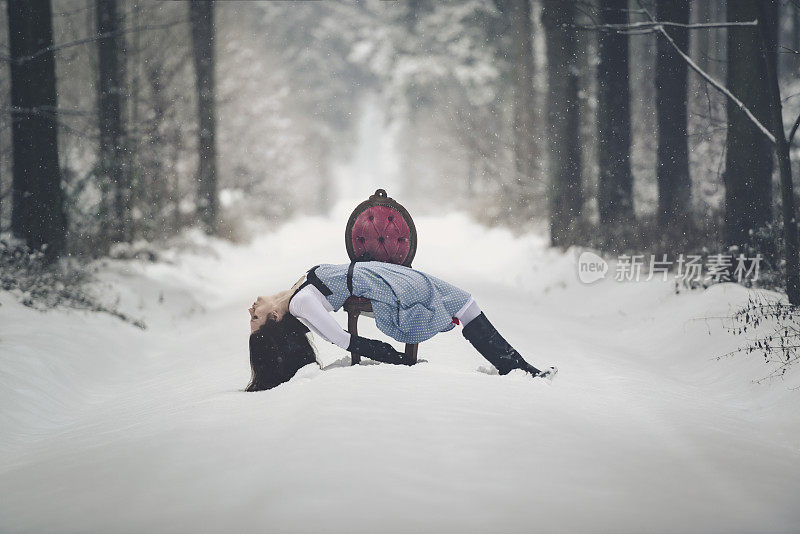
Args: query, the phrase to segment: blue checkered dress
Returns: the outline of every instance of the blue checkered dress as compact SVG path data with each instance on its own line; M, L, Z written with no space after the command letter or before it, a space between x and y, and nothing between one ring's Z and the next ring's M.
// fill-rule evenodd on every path
M454 329L453 317L469 300L471 294L440 279L409 267L378 261L355 262L353 273L353 295L370 299L377 327L385 334L402 343L418 343L426 340L438 333ZM314 273L329 291L322 291L336 312L351 295L347 286L347 273L349 264L321 264L314 268Z

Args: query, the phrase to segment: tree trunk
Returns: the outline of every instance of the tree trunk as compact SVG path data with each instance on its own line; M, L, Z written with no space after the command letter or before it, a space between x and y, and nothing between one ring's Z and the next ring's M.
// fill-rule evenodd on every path
M3 226L3 200L5 195L5 191L3 179L2 162L0 162L0 228L4 227ZM0 154L2 154L2 137L0 137ZM4 132L0 131L0 136ZM2 128L1 130L5 130Z
M628 35L609 32L603 32L598 36L599 62L597 69L598 85L598 164L599 168L598 185L598 210L602 224L627 222L633 219L632 180L630 165L630 97L628 63ZM627 0L599 0L599 20L601 24L628 24Z
M55 258L64 251L66 239L66 221L58 155L57 134L57 98L53 49L51 0L7 0L9 35L11 81L13 174L12 195L12 232L24 240L28 246L38 249L44 247L48 258Z
M198 214L207 234L213 234L217 229L218 210L216 172L215 133L215 123L214 42L214 0L190 0L190 14L198 109L198 150L199 154L198 177Z
M95 0L97 30L98 64L98 84L97 89L99 128L99 177L104 196L103 228L106 234L104 242L125 240L130 226L130 211L131 193L124 167L125 150L123 146L124 140L122 117L122 95L123 87L120 57L120 29L121 23L116 0Z
M782 53L777 54L778 59L777 68L779 79L786 78L792 78L795 74L795 61L794 54L790 50L797 50L793 48L794 42L794 12L800 9L800 4L796 5L791 1L784 1L778 6L777 41Z
M736 246L746 250L756 245L752 234L772 220L771 178L773 169L773 148L771 143L735 104L728 100L727 105L728 128L727 133L725 184L725 240L729 246ZM769 98L765 97L768 90L765 62L760 50L758 29L751 27L727 28L728 40L727 88L742 101L762 124L770 124L770 111ZM728 0L727 7L728 21L751 21L758 18L758 2L751 0ZM775 54L768 54L774 63Z
M533 198L533 181L536 175L539 156L534 136L534 89L533 72L534 68L533 47L533 31L531 17L531 0L511 0L510 12L511 20L512 42L514 53L514 93L513 118L514 140L513 148L516 176L513 191L518 196L514 199L523 214L530 209Z
M792 48L794 52L792 55L793 63L795 69L800 68L800 6L792 5L791 4L793 25L792 26Z
M130 97L128 101L126 120L130 126L126 132L127 180L131 202L130 209L134 209L134 199L140 206L144 193L143 186L141 161L139 157L141 135L140 130L138 109L139 111L140 80L142 76L140 56L141 50L141 32L137 31L131 35L131 42L124 55ZM139 26L142 7L137 1L133 6L130 13L130 25L135 28ZM128 237L132 240L137 239L137 223L131 219L128 230Z
M772 130L776 140L775 148L779 167L784 237L784 253L786 276L786 293L791 304L800 306L800 260L798 256L800 245L798 241L798 228L794 201L791 166L789 147L784 130L782 115L782 105L776 64L777 42L777 0L757 1L762 60L766 69L768 100L770 104Z
M704 71L708 73L712 72L712 68L714 52L712 49L712 40L713 34L711 30L697 30L692 33L692 39L694 43L694 56L699 67ZM696 23L702 23L717 22L712 18L713 0L706 0L692 3L692 17ZM658 0L657 9L658 13L657 20L662 20L661 13L663 9L669 10L669 6L662 6L664 1ZM678 4L688 3L688 0L679 0ZM676 38L676 34L670 31L671 35ZM667 4L670 0L665 0Z
M575 3L571 0L544 0L541 18L546 37L548 78L547 119L549 146L549 180L550 233L552 246L565 246L573 243L572 234L575 224L581 216L582 206L581 176L582 172L579 130L580 125L578 92L579 80L576 51L575 18Z
M407 196L418 195L425 180L426 169L427 165L419 157L422 151L420 116L423 111L422 93L416 84L412 81L406 93L408 108L408 113L403 125L401 142L403 157L402 156L403 190ZM398 22L404 26L408 42L414 42L417 38L417 28L422 12L421 0L409 0L401 4L405 7L405 11Z
M712 63L711 61L712 72L716 79L723 79L727 77L727 45L728 41L725 37L727 36L727 28L716 28L709 31L713 42L712 49L714 53ZM726 20L727 6L727 0L712 0L712 20L721 21Z
M655 78L656 100L656 115L658 127L657 166L658 201L658 222L668 228L685 228L685 224L691 216L691 181L689 172L687 126L687 65L666 39L661 36L657 41L657 53ZM657 0L656 20L689 24L689 0ZM666 25L665 29L681 50L688 51L688 29Z

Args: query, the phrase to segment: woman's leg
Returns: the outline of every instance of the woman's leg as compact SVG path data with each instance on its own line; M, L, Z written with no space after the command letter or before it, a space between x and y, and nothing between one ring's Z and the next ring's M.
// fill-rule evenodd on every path
M515 369L522 369L534 376L538 376L543 373L528 362L503 338L481 310L475 299L471 298L455 316L463 323L462 334L490 363L496 367L501 375L506 374Z
M471 295L468 301L454 316L461 322L462 326L466 326L469 322L478 316L482 312L479 306Z

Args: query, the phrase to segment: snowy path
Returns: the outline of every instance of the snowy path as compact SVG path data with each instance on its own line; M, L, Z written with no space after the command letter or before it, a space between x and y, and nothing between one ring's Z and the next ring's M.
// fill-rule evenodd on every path
M9 295L0 293L0 532L596 532L796 532L800 521L796 493L800 485L800 429L795 382L760 386L749 381L768 372L757 359L710 360L736 344L718 325L696 318L722 314L746 297L746 290L727 284L691 294L674 295L669 283L620 284L611 280L587 287L577 283L569 257L547 250L539 237L515 239L503 230L489 230L454 215L417 220L421 243L414 266L470 290L503 335L536 365L557 364L562 372L552 385L514 374L501 377L475 371L484 361L455 329L421 345L420 357L428 361L409 369L384 365L336 366L344 352L316 338L325 371L309 365L289 383L269 392L240 393L248 378L246 309L254 296L284 289L312 264L344 261L339 225L315 218L300 219L244 248L214 243L220 257L182 255L171 265L111 264L106 277L123 294L123 305L144 316L150 327L144 333L111 318L58 310L42 315L18 306ZM381 337L374 325L362 317L363 335Z

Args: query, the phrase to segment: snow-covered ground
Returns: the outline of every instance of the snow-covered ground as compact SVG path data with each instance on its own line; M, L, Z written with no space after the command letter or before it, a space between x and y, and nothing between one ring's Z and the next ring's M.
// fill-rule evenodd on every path
M245 247L198 238L199 250L168 255L165 263L114 261L101 268L101 283L120 296L119 308L148 323L145 331L106 315L57 309L42 313L21 306L7 292L0 295L0 532L177 532L461 532L726 532L797 532L800 527L800 415L797 371L785 381L765 385L752 382L770 371L758 357L714 358L739 344L715 319L747 299L747 290L729 283L676 296L671 283L602 281L589 287L578 282L572 256L548 250L542 237L515 238L505 230L483 228L460 214L415 218L421 239L414 266L469 290L504 336L536 366L557 365L561 373L552 384L514 373L503 377L477 370L486 364L456 328L421 345L420 357L427 361L410 368L378 364L349 367L343 350L316 338L322 368L307 365L292 381L268 392L243 393L248 377L248 307L255 296L285 289L314 264L346 262L341 228L354 203L343 200L328 218L301 218L263 234ZM360 319L363 335L384 339L369 318Z

